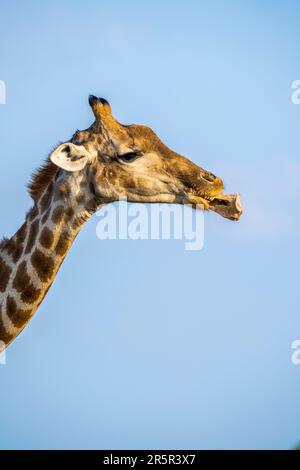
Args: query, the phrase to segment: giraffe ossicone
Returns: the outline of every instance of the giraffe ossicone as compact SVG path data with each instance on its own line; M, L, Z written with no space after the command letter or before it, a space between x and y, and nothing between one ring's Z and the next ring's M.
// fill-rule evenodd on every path
M75 132L72 138L55 149L44 164L37 170L29 184L29 191L34 203L27 215L24 223L12 238L3 240L0 244L0 338L1 350L8 346L19 334L29 321L45 297L73 241L84 224L102 205L126 198L128 202L190 204L195 207L201 204L206 210L211 210L228 219L238 220L243 212L239 195L223 195L223 181L167 147L149 127L137 125L122 125L113 117L110 105L106 100L90 95L89 102L96 119L88 129Z

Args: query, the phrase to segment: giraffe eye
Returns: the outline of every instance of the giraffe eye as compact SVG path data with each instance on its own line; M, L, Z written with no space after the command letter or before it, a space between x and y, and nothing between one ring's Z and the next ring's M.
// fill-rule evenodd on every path
M123 161L124 162L131 162L135 160L143 154L140 152L129 152L118 156L119 160Z

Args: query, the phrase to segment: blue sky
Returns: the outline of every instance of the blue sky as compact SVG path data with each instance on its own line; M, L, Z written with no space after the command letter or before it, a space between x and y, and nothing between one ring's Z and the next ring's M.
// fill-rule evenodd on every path
M240 192L246 211L240 223L232 223L213 214L205 214L205 247L199 252L186 252L181 241L99 241L96 236L97 216L89 222L78 237L53 286L34 319L7 352L7 366L0 365L0 448L43 449L141 448L171 449L291 448L300 442L300 410L299 405L300 367L291 364L291 342L300 337L299 280L299 139L300 107L291 103L291 82L299 78L299 5L297 1L125 1L8 1L1 4L0 35L0 77L7 85L7 104L0 106L1 173L0 178L1 233L8 237L20 226L31 203L25 188L31 174L57 142L67 140L77 128L84 129L93 121L87 99L89 92L109 99L117 118L124 123L143 123L151 126L170 147L223 178L228 192Z

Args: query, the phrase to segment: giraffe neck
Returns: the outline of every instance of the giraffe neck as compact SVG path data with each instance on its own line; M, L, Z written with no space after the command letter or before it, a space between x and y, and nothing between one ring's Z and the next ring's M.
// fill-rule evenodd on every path
M14 340L27 324L45 297L64 259L74 240L82 227L96 209L96 202L90 189L91 185L87 181L88 175L79 173L73 174L60 171L51 180L27 216L25 222L11 239L3 241L0 245L0 352Z

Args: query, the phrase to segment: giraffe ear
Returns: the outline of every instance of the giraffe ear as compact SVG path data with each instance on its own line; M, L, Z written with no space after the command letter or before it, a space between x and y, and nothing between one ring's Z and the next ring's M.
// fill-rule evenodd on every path
M89 161L89 155L87 151L84 146L80 145L76 145L72 143L64 143L57 148L50 156L50 160L57 166L65 170L70 172L74 172L82 170L86 165Z

